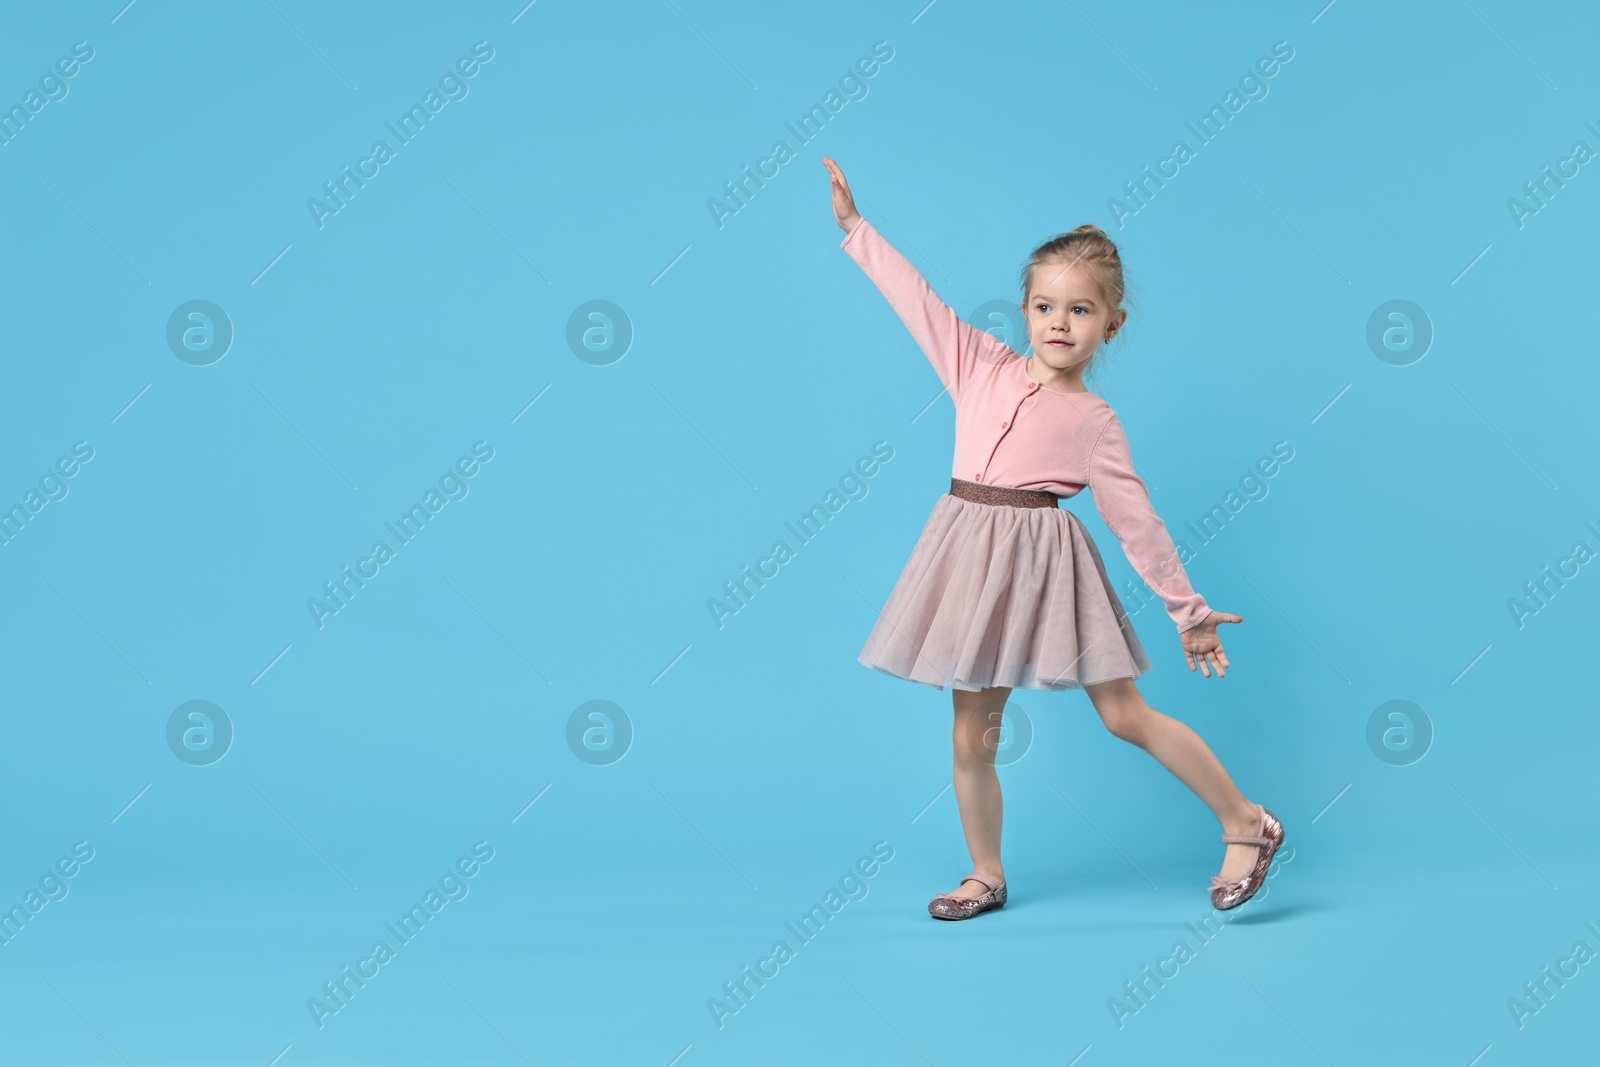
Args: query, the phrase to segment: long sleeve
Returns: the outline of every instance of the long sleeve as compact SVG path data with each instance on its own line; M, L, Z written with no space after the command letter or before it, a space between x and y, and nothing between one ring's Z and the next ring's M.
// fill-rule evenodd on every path
M1089 463L1089 485L1102 518L1121 544L1128 559L1144 581L1161 599L1180 633L1201 622L1211 611L1202 597L1192 589L1177 552L1165 526L1151 504L1146 485L1135 471L1125 433L1119 419L1113 412L1092 450Z
M954 400L958 398L981 362L994 365L1019 356L994 336L969 324L935 294L918 270L862 216L840 244L881 291L921 349Z

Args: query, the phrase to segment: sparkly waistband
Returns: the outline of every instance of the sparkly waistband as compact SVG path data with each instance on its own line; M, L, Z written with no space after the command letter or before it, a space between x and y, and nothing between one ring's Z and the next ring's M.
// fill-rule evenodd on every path
M990 505L1045 508L1057 508L1059 496L1046 490L1030 490L984 484L952 477L950 494L960 498Z

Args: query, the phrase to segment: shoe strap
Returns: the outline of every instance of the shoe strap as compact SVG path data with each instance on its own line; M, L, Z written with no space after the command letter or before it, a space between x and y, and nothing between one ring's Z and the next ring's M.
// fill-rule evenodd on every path
M975 880L985 887L987 891L993 892L1001 883L996 880L992 880L990 876L978 874L976 871L962 878L963 883L968 880Z
M1272 839L1264 835L1229 834L1225 832L1220 839L1225 843L1231 843L1248 844L1262 846L1268 846L1272 844ZM1267 814L1264 808L1260 804L1256 805L1260 816L1262 829L1266 828L1266 820Z

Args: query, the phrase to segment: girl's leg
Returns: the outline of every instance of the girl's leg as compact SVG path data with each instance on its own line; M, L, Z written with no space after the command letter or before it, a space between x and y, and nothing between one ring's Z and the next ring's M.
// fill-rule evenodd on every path
M1010 691L1010 687L993 687L976 692L952 688L955 716L953 735L954 765L954 786L964 833L975 871L1003 881L1004 873L1000 858L1002 807L1001 789L995 766L995 756L1000 739L1001 715ZM958 897L976 898L987 892L986 887L968 880L951 894Z
M1260 817L1254 805L1244 797L1208 746L1191 727L1149 707L1131 679L1123 678L1084 687L1109 732L1144 749L1196 793L1216 815L1225 833L1258 834ZM1254 862L1258 849L1255 845L1228 844L1220 876L1233 879L1246 873Z

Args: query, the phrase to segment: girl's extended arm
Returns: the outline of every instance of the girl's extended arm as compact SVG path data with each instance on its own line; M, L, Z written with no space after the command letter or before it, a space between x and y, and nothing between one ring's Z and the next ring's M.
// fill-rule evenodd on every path
M1229 662L1217 631L1218 625L1243 622L1242 616L1209 608L1204 599L1192 590L1180 559L1165 526L1153 508L1144 482L1135 472L1124 429L1114 412L1099 436L1090 456L1089 484L1102 517L1122 545L1129 560L1147 584L1161 597L1180 634L1180 641L1191 673L1198 669L1206 677L1224 677Z
M958 397L981 363L997 364L1019 356L992 335L967 323L935 293L915 267L866 220L857 213L842 174L832 159L823 158L831 174L836 221L848 232L840 245L875 283L914 338L954 400Z
M1181 633L1200 623L1212 612L1202 597L1192 589L1167 528L1151 504L1146 485L1134 470L1125 432L1114 412L1100 434L1089 461L1089 485L1101 516L1122 545L1129 560L1144 581L1164 602L1167 612Z

